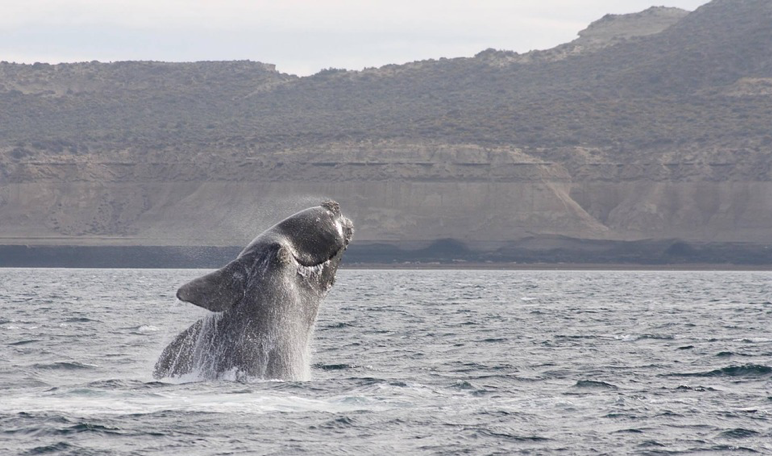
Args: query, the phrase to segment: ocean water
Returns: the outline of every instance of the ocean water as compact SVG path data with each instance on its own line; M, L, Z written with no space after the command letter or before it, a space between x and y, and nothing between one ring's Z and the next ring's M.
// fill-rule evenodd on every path
M487 271L340 270L337 283L321 307L315 334L311 382L250 381L178 383L151 379L152 367L166 343L207 312L174 299L176 287L204 272L194 270L0 269L0 454L113 455L358 454L772 454L772 272Z

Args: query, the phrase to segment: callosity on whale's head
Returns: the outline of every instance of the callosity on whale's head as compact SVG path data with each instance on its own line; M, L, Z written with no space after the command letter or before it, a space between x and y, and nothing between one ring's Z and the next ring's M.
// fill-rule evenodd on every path
M332 286L339 263L353 235L353 223L342 215L339 204L333 201L325 201L321 205L303 210L280 222L257 237L242 251L236 259L221 269L192 281L182 286L177 293L178 299L215 311L226 311L244 299L252 283L276 280L280 276L298 276L302 278L314 277L315 281L299 280L301 284L322 295Z
M248 245L240 255L242 257L261 252L272 244L282 249L277 254L283 261L292 260L305 267L317 266L332 260L340 261L340 255L350 242L353 232L353 225L351 221L342 215L339 204L333 201L327 201L318 206L307 209L290 216L259 236Z

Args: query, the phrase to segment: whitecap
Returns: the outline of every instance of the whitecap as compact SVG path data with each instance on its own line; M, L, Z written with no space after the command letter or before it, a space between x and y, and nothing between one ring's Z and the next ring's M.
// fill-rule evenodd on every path
M151 325L142 325L137 328L137 332L144 333L155 332L159 331L159 328L155 326Z

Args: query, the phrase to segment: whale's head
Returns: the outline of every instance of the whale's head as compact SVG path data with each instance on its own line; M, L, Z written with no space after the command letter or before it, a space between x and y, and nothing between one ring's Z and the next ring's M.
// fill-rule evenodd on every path
M294 262L303 267L317 267L334 261L335 265L340 261L342 253L347 247L353 235L353 223L347 218L342 215L339 204L334 201L325 201L321 205L304 210L289 217L278 224L271 229L285 250L279 253L280 261Z
M318 206L306 209L287 218L256 237L239 255L236 259L220 269L183 285L176 294L179 299L213 311L226 311L254 293L269 293L278 286L267 284L281 278L297 284L321 297L333 285L338 266L353 235L353 222L342 215L339 204L333 201L326 201Z

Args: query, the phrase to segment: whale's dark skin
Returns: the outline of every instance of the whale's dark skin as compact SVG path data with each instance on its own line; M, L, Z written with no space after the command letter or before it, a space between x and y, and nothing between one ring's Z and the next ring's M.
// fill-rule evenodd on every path
M176 337L163 351L154 368L154 378L177 377L191 374L200 379L215 379L221 377L301 380L309 378L310 360L310 341L320 302L333 284L338 266L353 234L353 223L342 215L338 203L329 201L293 215L258 236L231 262L222 268L183 285L177 292L177 298L215 312L200 320Z

